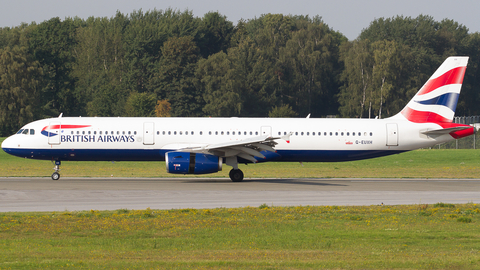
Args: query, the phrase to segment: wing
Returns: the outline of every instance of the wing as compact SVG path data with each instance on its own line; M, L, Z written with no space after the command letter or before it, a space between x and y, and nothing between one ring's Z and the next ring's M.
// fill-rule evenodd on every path
M278 144L275 140L282 139L288 142L290 141L290 137L292 133L286 135L281 137L274 137L267 135L249 138L243 140L221 143L181 148L177 151L188 152L210 154L222 157L239 157L255 163L258 161L254 157L265 158L261 151L275 152L274 146Z

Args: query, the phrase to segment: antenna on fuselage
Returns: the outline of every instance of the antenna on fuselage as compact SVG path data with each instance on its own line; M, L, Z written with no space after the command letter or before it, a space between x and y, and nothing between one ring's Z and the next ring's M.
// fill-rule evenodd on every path
M309 113L306 118L310 118L311 113Z
M58 117L58 118L62 118L63 114L63 111Z

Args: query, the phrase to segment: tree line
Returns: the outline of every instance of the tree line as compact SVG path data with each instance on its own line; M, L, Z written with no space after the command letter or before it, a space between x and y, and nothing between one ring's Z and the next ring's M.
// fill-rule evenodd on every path
M447 19L437 22L431 16L381 18L374 21L353 41L348 41L344 35L332 29L319 17L267 14L255 19L241 20L235 25L218 12L207 13L201 18L193 16L192 11L165 10L135 11L126 15L119 12L112 18L53 18L38 24L24 24L11 28L0 28L0 136L9 135L25 123L38 119L58 116L61 112L65 116L125 116L296 117L338 115L342 117L387 117L399 112L447 56L468 55L470 60L457 108L457 115L479 114L480 94L475 90L479 77L480 33L468 33L467 27Z

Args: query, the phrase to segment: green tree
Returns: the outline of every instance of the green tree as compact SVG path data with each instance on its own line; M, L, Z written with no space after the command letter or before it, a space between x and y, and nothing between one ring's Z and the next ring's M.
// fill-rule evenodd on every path
M279 106L274 106L271 111L270 111L268 116L272 118L289 118L298 116L298 113L295 112L290 105L286 104L287 105Z
M173 37L166 41L162 49L162 57L157 66L157 70L154 75L153 84L152 88L160 99L168 99L172 106L172 116L200 116L202 108L204 104L203 99L203 93L199 91L195 87L195 71L199 50L192 38L194 37L186 36L184 37Z
M234 30L233 23L227 20L225 15L223 16L217 12L210 12L205 14L200 25L199 30L201 37L198 41L198 46L200 49L201 55L205 58L209 57L208 56L216 53L222 51L226 52L230 44L230 40Z
M20 126L37 119L40 105L38 101L40 96L39 85L39 80L42 75L42 71L38 62L33 59L32 55L29 54L26 47L15 46L13 47L6 47L0 50L0 136L10 135Z
M203 97L206 104L203 108L204 113L209 116L220 117L228 117L241 115L242 103L240 96L235 87L236 81L233 75L234 73L233 66L226 53L222 52L219 52L208 57L208 59L201 59L198 63L196 71L197 83L196 88L204 92Z
M365 107L369 102L367 99L371 87L373 59L370 50L370 42L367 40L357 40L350 43L345 43L342 47L342 52L341 56L344 63L345 68L341 76L344 84L340 89L338 96L340 106L339 110L341 115L344 117L363 117Z
M42 81L40 97L44 116L52 116L57 115L62 112L65 115L73 115L78 114L79 110L78 104L75 95L75 80L71 73L75 59L73 53L73 48L76 43L75 36L76 27L73 19L67 19L63 22L57 17L32 27L29 32L30 51L39 62L43 70L44 77Z
M152 117L156 116L156 109L155 111L156 103L156 94L140 93L132 93L129 97L126 102L125 107L126 116L133 117Z
M162 57L162 47L169 38L190 36L195 40L200 38L199 27L201 20L194 17L191 11L180 12L169 8L164 11L155 10L146 12L141 11L136 11L130 14L129 22L123 35L125 54L124 62L125 66L125 84L127 89L136 92L153 92L151 79L158 70L157 64Z
M306 25L293 33L291 38L280 51L280 62L286 75L286 83L281 93L289 97L287 102L293 106L295 110L305 115L312 113L317 116L330 114L337 109L330 105L336 103L331 100L338 85L335 78L338 59L338 44L335 36L331 34L327 26L322 23L316 24L305 22ZM282 99L283 103L287 100Z
M78 29L76 38L78 43L75 47L75 63L73 66L72 75L76 78L75 95L82 108L87 108L81 113L93 116L99 115L104 116L114 116L123 115L124 104L128 95L123 79L125 54L122 38L123 32L127 24L126 18L118 12L115 17L111 19L103 18L89 18L86 22L86 26Z
M276 102L276 85L277 83L274 70L274 64L269 60L264 57L254 42L247 38L237 46L228 50L228 58L232 64L233 72L228 75L234 83L232 86L233 92L237 93L241 100L242 105L241 109L240 116L252 117L267 116L269 110Z

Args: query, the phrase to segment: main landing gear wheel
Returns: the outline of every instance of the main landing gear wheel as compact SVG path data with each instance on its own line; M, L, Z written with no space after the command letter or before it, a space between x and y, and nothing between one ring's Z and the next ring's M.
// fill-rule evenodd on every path
M243 172L242 171L238 169L239 170L232 169L229 173L229 175L230 179L234 182L241 182L243 180L244 176Z
M60 174L59 174L61 162L60 160L55 160L55 165L54 169L55 171L52 175L52 177L51 175L52 180L58 180L60 178Z

